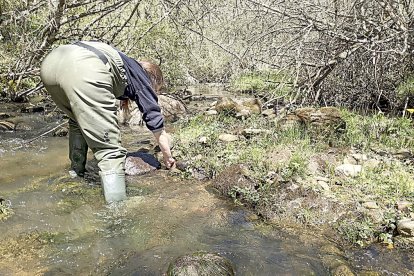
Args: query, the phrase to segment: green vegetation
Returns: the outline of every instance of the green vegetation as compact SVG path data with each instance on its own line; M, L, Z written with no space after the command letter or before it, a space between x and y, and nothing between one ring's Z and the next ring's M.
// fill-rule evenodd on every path
M410 160L412 153L408 150L414 147L412 121L405 118L392 118L382 115L363 116L347 111L341 111L348 128L340 134L335 134L335 142L332 147L329 137L322 137L300 125L287 127L280 121L257 116L241 120L226 115L210 116L199 115L191 119L180 122L176 135L177 141L176 155L179 160L187 160L190 165L183 174L184 177L195 176L201 172L211 179L214 186L238 203L251 207L266 219L276 222L280 221L304 224L312 226L333 225L346 240L361 246L377 240L392 245L396 222L402 216L407 216L413 211L412 207L400 212L395 207L398 201L414 201L414 167ZM344 158L349 158L357 152L364 160L354 161L363 166L362 172L354 177L344 177L335 173L335 167L343 163ZM242 136L244 128L264 129L269 131L249 137ZM218 137L224 133L237 135L239 139L233 142L223 142ZM364 208L365 202L374 202L377 206ZM235 169L235 165L242 165L242 169ZM321 176L325 184L321 184Z
M289 97L293 93L292 82L291 78L286 74L280 72L267 70L251 72L245 72L240 74L233 77L230 86L231 90L236 92L264 94L272 98L277 97Z

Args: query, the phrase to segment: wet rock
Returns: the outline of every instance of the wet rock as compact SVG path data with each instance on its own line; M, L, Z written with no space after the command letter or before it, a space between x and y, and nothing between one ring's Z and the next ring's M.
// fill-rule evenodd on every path
M397 208L399 211L403 211L407 210L412 207L413 203L408 201L398 201L396 204Z
M193 254L180 257L170 264L167 271L167 276L212 276L210 275L219 276L234 276L235 274L233 266L231 262L227 259L217 254L204 252L198 252Z
M24 113L29 113L42 112L46 109L42 106L31 106L29 107L25 107L21 109L21 112Z
M15 124L11 122L5 121L0 121L0 131L11 131L15 130Z
M397 230L399 234L405 237L414 237L414 220L412 219L403 219L397 222Z
M64 126L59 128L55 131L54 130L53 136L62 137L64 137L68 135L69 129L68 131L68 126Z
M15 129L17 131L26 131L33 130L33 126L25 122L18 122L17 124L16 122Z
M361 165L343 164L335 168L335 174L339 176L343 176L354 177L361 173L362 169L362 167Z
M219 113L215 110L208 110L204 113L208 116L214 116L218 114Z
M0 112L0 119L6 119L11 117L11 115L6 113Z
M351 276L355 275L352 271L347 265L343 264L342 264L332 270L331 274L334 276Z
M239 140L238 136L231 134L220 134L218 138L220 140L224 142L234 142L238 140Z
M136 152L132 153L128 153L127 156L125 163L125 173L128 175L142 175L158 169L161 168L161 164L158 161L153 155L147 153L141 152Z
M362 206L367 209L379 209L379 207L376 202L370 201L362 203Z
M250 129L245 129L242 131L242 135L248 138L254 136L262 134L269 134L271 133L270 130L262 129L258 129L248 128Z

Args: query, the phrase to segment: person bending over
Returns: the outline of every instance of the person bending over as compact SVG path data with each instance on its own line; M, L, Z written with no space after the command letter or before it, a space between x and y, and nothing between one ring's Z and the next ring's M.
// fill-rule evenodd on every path
M166 167L170 168L175 162L171 154L168 142L168 135L164 129L164 121L156 94L161 88L163 84L163 79L161 71L157 65L147 62L138 62L105 43L92 41L82 41L69 45L61 45L49 53L42 62L40 75L46 89L58 107L69 116L69 156L71 163L71 168L80 176L84 176L88 147L91 148L98 163L105 199L108 203L126 199L125 176L124 166L127 150L120 145L120 129L117 117L117 99L121 100L123 107L129 99L136 102L142 114L147 127L154 135L161 149Z

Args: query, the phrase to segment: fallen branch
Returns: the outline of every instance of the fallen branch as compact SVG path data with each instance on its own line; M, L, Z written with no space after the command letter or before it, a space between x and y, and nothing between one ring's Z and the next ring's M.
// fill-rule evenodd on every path
M66 124L68 122L64 122L55 127L29 140L24 141L23 144L23 145L28 144L48 134L52 132Z

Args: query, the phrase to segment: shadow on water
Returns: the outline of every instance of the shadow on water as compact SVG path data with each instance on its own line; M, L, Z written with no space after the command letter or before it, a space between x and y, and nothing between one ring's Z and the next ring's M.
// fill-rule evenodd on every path
M120 204L106 205L103 198L101 188L96 182L78 178L71 178L67 173L69 163L67 159L67 138L50 137L40 139L27 146L14 148L20 145L21 139L8 134L2 137L0 145L0 196L9 202L12 213L6 220L0 221L0 275L91 275L163 275L171 261L180 256L202 250L220 254L234 263L237 275L330 275L329 267L320 248L330 243L315 236L297 235L271 228L251 220L249 213L214 195L206 190L207 183L193 180L183 180L169 175L166 171L160 170L145 176L127 177L129 198ZM150 134L144 131L126 131L122 142L132 152L150 144ZM362 267L364 258L359 258Z

